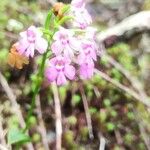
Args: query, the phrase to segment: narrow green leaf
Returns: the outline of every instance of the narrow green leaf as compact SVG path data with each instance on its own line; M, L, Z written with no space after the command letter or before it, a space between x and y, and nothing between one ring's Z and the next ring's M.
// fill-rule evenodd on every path
M72 16L65 16L57 23L60 25L61 25L68 21L75 18L71 17Z
M51 9L48 13L45 23L45 29L48 30L50 25L51 20L53 13L53 11Z

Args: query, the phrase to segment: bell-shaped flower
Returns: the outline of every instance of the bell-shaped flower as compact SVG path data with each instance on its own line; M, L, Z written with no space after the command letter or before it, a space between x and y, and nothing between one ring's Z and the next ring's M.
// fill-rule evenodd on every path
M49 82L51 82L56 81L57 85L62 85L66 84L67 80L66 78L71 79L69 80L73 80L75 75L75 68L71 65L69 64L71 63L69 59L66 58L61 56L58 56L53 58L49 61L49 65L45 72L45 75Z
M20 41L19 39L17 48L18 52L22 55L24 55L28 57L30 56L33 57L36 49L40 54L43 54L46 50L48 46L48 44L46 40L42 37L42 32L40 32L35 26L31 26L25 31L20 33Z
M73 58L75 53L76 53L81 49L80 47L80 43L77 38L74 37L74 32L72 30L66 29L62 27L60 27L59 31L56 32L53 38L54 40L54 41L51 46L51 48L54 54L57 56L61 54L65 55L64 56L69 58Z

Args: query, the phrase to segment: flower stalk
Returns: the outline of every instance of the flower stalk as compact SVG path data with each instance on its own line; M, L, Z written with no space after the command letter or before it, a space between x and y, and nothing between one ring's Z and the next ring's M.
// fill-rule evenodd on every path
M47 36L48 44L47 50L46 51L43 55L41 64L39 68L39 72L37 73L36 78L37 79L35 83L33 80L34 88L35 86L33 93L32 99L31 102L31 106L28 112L27 116L26 125L24 129L23 128L23 132L25 132L29 129L30 125L30 117L32 116L34 108L35 108L36 102L35 104L36 98L36 97L40 89L42 81L44 74L44 70L47 57L47 56L49 49L50 43L51 45L52 36ZM48 30L49 28L49 27L51 20L52 15L52 11L50 11L47 16L46 18L45 25L45 30ZM55 33L54 31L53 35Z

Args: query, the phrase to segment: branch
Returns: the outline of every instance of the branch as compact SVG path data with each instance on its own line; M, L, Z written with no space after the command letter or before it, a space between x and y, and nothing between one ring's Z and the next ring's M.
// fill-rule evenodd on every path
M121 72L128 80L129 82L130 80L130 82L134 89L135 88L137 90L141 97L141 98L145 99L149 99L146 93L145 92L143 87L140 81L135 77L131 74L130 73L128 70L124 69L124 67L118 62L110 56L106 54L106 55L108 62Z
M113 36L120 37L122 36L127 37L133 35L133 34L148 30L150 30L150 11L144 11L140 12L131 16L130 16L125 19L120 23L119 23L112 27L106 30L99 33L98 32L97 38L99 42L102 42L107 39Z
M8 150L6 147L0 144L0 150Z
M39 122L39 129L42 137L43 147L44 145L44 150L49 150L49 147L47 138L47 134L43 119L42 114L41 106L39 94L36 98L36 103L37 111L37 115Z
M101 134L99 137L100 142L99 149L100 150L105 150L106 140Z
M56 150L61 150L61 146L62 140L61 142L62 134L62 123L61 112L61 108L59 96L58 89L56 83L53 83L52 85L52 89L54 97L55 109L55 113L56 117L55 115L56 119Z
M3 119L1 115L0 116L0 142L5 148L6 144L5 135L3 127ZM0 113L2 113L1 110Z
M6 79L5 78L1 73L0 71L0 83L2 86L8 97L11 102L13 110L16 116L18 116L18 119L21 127L24 128L25 126L25 122L23 117L22 114L20 107L17 103L16 97L13 92L11 88L9 86ZM27 145L28 149L30 150L34 150L33 146L31 143Z
M17 104L16 97L13 92L11 88L9 86L4 76L0 73L0 82L3 88L6 93L12 104L12 107L15 109L13 109L15 114L17 115L20 121L20 126L23 128L25 125L25 123L22 115L21 112L20 106Z
M92 125L91 116L89 110L87 99L84 91L83 87L80 87L80 92L82 97L83 103L84 108L86 117L87 123L89 134L90 139L93 139L94 138Z
M127 87L121 84L117 81L111 78L106 74L96 69L95 68L95 73L99 74L102 78L111 83L122 90L129 94L133 97L140 102L141 102L148 107L150 107L150 101L147 99L142 99L140 95L139 95L134 91Z
M139 130L141 134L141 138L142 137L146 147L147 147L147 150L150 150L150 138L148 134L144 125L144 122L142 117L136 109L133 110L133 111L135 115L135 119L139 127Z

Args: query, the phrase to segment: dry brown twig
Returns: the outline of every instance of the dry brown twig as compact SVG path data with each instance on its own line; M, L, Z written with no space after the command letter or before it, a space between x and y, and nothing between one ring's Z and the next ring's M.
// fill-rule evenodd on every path
M133 88L135 88L139 94L140 94L142 98L147 99L148 99L148 97L145 92L143 88L143 86L140 81L127 70L118 62L112 58L112 57L107 54L106 55L108 62L121 72L130 82Z
M16 97L13 92L11 88L9 86L6 79L5 78L1 73L0 71L0 83L2 86L8 97L11 102L13 110L16 116L18 116L18 119L21 127L24 128L25 126L25 122L23 117L22 114L20 107L17 103L16 98ZM28 150L34 150L33 145L30 143L28 144L27 145Z
M5 137L5 133L3 127L3 119L0 114L0 143L5 147L7 147ZM0 113L1 113L1 112L0 111Z
M146 147L147 147L147 150L150 150L150 138L148 132L146 132L146 128L144 124L144 122L141 115L140 114L135 108L133 111L135 115L135 119L139 127L139 130L141 134L141 138L142 137Z
M36 100L36 106L37 110L36 108L37 116L37 117L39 121L39 130L41 134L42 138L42 139L44 150L49 150L49 147L47 138L47 134L43 119L42 114L41 106L40 99L39 95L37 95Z
M80 90L81 95L83 102L83 104L85 112L87 123L89 134L89 138L92 139L94 138L93 131L92 123L91 119L91 115L90 114L87 100L83 87L81 85Z
M62 139L62 123L61 110L61 106L59 96L58 89L56 83L53 83L52 85L52 89L54 98L55 108L55 114L56 122L55 120L56 124L56 150L61 150L62 141L61 137Z
M117 81L108 76L105 72L104 74L103 72L96 69L95 68L95 73L100 75L102 78L111 83L120 89L124 91L133 97L140 102L142 102L145 106L150 107L150 101L147 99L142 99L140 95L131 89L123 85Z

